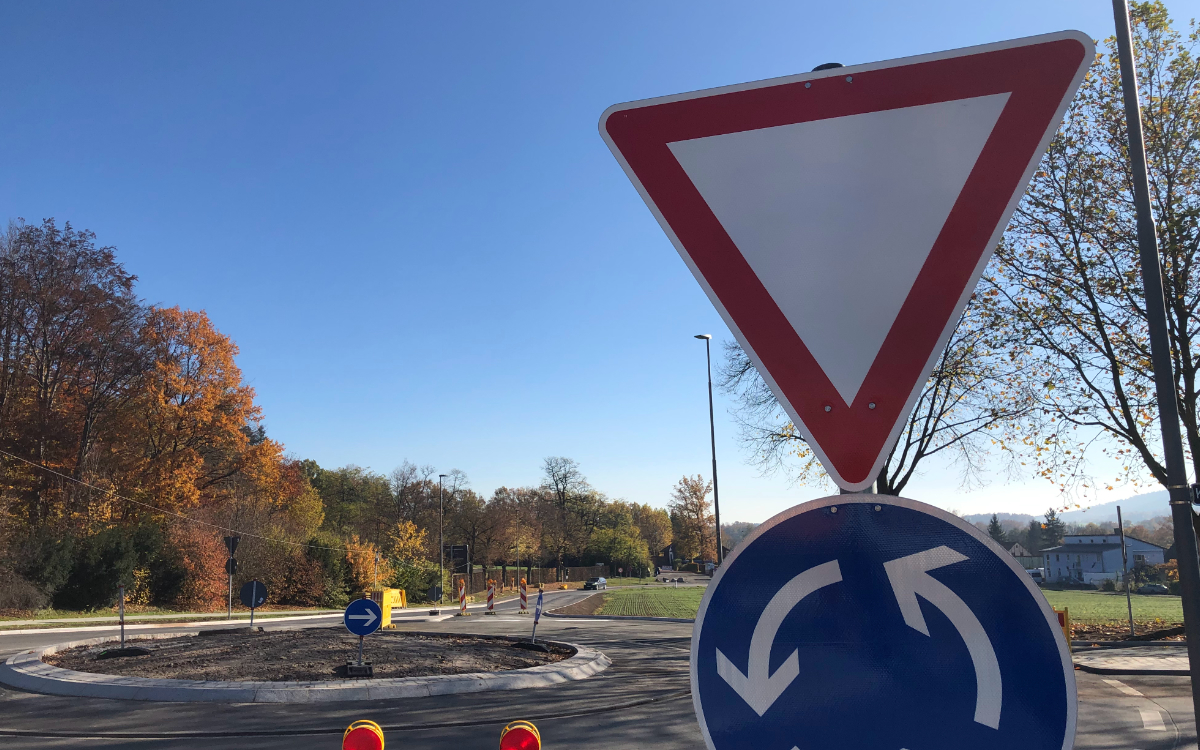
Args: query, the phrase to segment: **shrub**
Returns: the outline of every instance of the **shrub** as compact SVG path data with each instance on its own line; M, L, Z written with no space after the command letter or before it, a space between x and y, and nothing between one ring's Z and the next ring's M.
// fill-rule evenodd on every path
M1115 592L1116 590L1116 583L1114 579L1104 579L1100 586L1100 591Z
M0 571L0 610L8 609L23 610L35 610L43 608L48 603L48 597L33 583L11 571Z

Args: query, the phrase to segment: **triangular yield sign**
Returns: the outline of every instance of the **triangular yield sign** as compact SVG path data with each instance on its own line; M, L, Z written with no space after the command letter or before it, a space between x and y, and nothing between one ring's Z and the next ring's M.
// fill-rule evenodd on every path
M866 489L875 479L1095 54L1092 40L1081 32L1065 32L923 56L842 68L619 105L609 108L600 119L600 133L701 285L835 482L846 491Z

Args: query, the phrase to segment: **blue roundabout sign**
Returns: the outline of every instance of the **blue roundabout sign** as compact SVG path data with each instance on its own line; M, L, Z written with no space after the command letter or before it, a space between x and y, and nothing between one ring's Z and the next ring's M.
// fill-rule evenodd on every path
M1011 750L1069 750L1074 740L1077 703L1073 667L1065 638L1048 603L1014 558L974 526L932 506L893 496L839 495L799 505L763 523L723 564L703 598L693 630L691 672L693 700L703 736L710 750L745 748L893 750Z

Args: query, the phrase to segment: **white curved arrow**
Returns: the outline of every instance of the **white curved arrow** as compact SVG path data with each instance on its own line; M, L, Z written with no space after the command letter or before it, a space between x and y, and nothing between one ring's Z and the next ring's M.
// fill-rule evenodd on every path
M772 647L778 630L789 612L806 596L824 587L842 580L838 562L834 560L806 570L785 584L770 600L756 624L750 644L747 674L743 674L720 650L716 650L717 672L744 701L761 717L799 674L798 651L794 651L773 674L769 674L769 664Z
M935 548L883 563L906 624L929 637L928 628L916 597L920 596L942 611L964 640L974 667L977 685L976 707L973 721L994 729L998 728L1002 704L1002 680L997 658L993 647L982 625L967 605L949 588L928 574L930 570L970 559L945 546Z

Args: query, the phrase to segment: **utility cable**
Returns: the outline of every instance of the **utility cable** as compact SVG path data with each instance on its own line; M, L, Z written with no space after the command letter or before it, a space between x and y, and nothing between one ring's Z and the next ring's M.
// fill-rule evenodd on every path
M111 490L100 488L13 454L0 450L0 454L66 480L125 502L185 521L235 535L259 539L267 542L296 547L334 551L352 551L347 547L330 547L290 541L237 530L190 517L180 513L156 507L150 504L125 497Z

